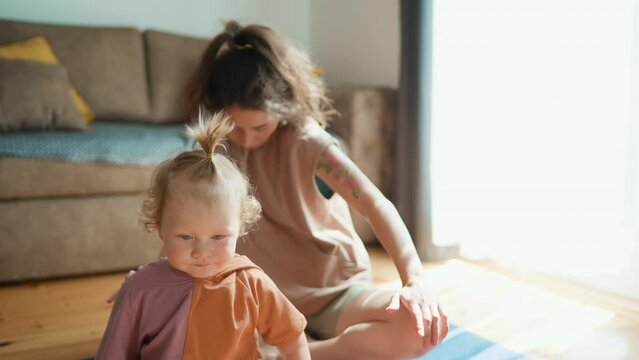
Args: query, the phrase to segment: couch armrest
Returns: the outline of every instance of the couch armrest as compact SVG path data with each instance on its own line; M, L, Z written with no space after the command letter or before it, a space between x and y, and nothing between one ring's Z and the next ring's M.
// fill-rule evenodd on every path
M329 129L337 133L344 141L348 155L372 181L388 198L392 198L392 176L394 163L395 131L397 108L397 90L385 87L365 86L340 86L330 89L330 95L334 100L334 106L341 116L335 116L329 125ZM369 242L375 239L375 236L366 222L357 214L353 213L353 218L356 229L364 241Z

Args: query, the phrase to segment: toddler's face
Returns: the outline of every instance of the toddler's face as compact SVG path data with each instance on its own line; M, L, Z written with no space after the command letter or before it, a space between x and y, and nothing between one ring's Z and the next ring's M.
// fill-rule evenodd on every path
M229 138L236 144L246 149L253 149L261 146L265 144L278 127L278 120L276 116L263 110L243 109L234 105L224 109L230 116L235 125L234 130L229 134Z
M166 255L171 266L196 278L202 278L214 275L234 256L240 227L240 210L239 205L222 206L208 201L176 196L179 199L169 198L164 208L158 231L160 237L165 245Z

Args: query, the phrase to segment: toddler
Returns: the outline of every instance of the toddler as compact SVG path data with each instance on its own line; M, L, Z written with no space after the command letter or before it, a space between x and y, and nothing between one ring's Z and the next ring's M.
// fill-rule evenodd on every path
M157 359L161 358L206 359L259 359L255 336L256 330L268 344L276 346L285 359L311 359L304 331L306 319L280 291L266 274L246 257L235 254L238 237L246 233L260 216L260 204L249 192L249 181L228 158L215 152L223 139L234 127L227 117L218 113L206 121L201 120L193 128L187 127L189 135L201 145L202 149L186 151L162 163L158 168L143 205L144 222L147 229L155 229L164 245L165 257L145 265L127 279L118 293L96 359Z

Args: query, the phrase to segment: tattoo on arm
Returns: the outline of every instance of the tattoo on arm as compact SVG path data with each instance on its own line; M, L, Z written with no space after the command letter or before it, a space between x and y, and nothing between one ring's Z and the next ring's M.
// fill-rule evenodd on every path
M332 153L325 151L319 158L316 168L322 170L327 174L338 180L342 181L346 187L352 194L353 198L358 199L361 193L361 185L356 177L355 172L349 165L339 162Z

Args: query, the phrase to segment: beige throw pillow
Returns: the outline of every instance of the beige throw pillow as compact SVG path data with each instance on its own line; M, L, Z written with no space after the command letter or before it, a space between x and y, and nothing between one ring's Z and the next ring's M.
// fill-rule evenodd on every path
M0 131L59 129L86 129L86 124L82 116L78 111L71 96L69 79L66 69L61 65L24 60L16 60L4 58L0 58Z

